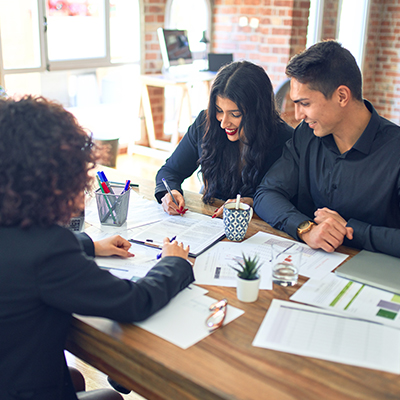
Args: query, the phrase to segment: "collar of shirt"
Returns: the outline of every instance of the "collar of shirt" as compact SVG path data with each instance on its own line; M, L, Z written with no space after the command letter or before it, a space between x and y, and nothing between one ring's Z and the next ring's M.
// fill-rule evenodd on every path
M381 118L380 117L370 102L366 100L363 100L367 108L371 113L371 118L366 128L360 137L354 145L351 150L341 155L341 156L345 157L352 150L356 150L367 155L370 153L372 146L376 136L380 129ZM326 146L332 151L336 152L340 154L333 137L333 135L329 135L322 138L321 139Z

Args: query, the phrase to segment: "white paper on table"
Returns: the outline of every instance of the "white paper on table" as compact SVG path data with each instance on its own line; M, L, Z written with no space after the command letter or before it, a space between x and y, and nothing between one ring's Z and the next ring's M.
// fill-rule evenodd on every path
M162 244L164 238L167 237L171 238L175 236L178 242L182 242L185 246L190 245L190 254L198 254L219 240L224 236L224 227L222 219L213 219L209 216L188 211L184 216L168 216L161 221L148 225L141 231L130 238L145 242L150 240L154 243Z
M311 249L308 245L292 240L264 232L259 232L243 242L243 245L250 246L254 252L266 259L272 260L272 244L279 244L283 248L295 245L302 247L302 253L301 266L299 272L300 275L310 278L321 278L328 274L345 260L349 256L338 252L328 253L322 250L317 250Z
M123 258L115 256L109 257L96 257L95 260L100 267L100 268L109 270L114 275L120 278L132 280L136 281L139 278L144 277L151 268L159 261L156 257L161 252L159 250L144 246L135 244L132 244L132 247L128 250L136 256L129 258Z
M168 305L143 322L136 323L134 324L166 340L181 348L186 349L203 339L212 333L207 326L206 321L210 314L209 306L217 300L198 292L199 288L195 285L191 285L192 289L186 289L173 298ZM228 304L227 313L224 323L225 325L242 315L245 312ZM193 291L195 287L196 292Z
M367 321L344 317L333 312L299 304L274 299L259 329L253 342L254 346L306 356L362 367L400 374L400 331L386 326Z
M400 295L356 282L340 277L333 273L330 273L321 280L313 279L308 280L295 294L291 296L291 300L316 306L342 313L350 317L361 318L394 327L400 329Z
M232 287L236 287L237 276L237 272L229 266L238 267L237 261L241 262L243 260L242 253L243 251L247 258L249 256L254 257L255 252L253 248L244 244L245 242L238 243L225 241L218 243L201 255L197 257L194 266L194 272L196 284L221 286ZM271 268L269 259L260 258L261 265L260 272L261 279L260 284L260 289L267 289L272 290Z

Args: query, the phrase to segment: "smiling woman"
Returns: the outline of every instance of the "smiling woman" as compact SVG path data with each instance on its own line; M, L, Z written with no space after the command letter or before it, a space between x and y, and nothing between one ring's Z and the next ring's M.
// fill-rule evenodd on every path
M264 69L250 62L242 61L232 63L220 69L212 85L208 109L201 112L174 152L157 174L155 196L168 214L176 214L178 209L185 204L181 185L183 181L194 173L199 166L204 186L203 199L204 203L211 203L215 198L226 200L235 199L237 194L240 194L243 202L252 205L254 192L265 173L281 154L284 143L292 135L292 128L282 121L275 108L273 89L269 78ZM175 204L162 183L162 177L168 181L178 205ZM218 209L214 216L220 216L222 209Z

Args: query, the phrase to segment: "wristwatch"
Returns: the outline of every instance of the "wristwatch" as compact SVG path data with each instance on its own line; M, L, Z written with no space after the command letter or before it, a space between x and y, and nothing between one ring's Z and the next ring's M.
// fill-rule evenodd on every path
M301 238L302 235L310 231L315 223L311 221L307 220L308 221L302 221L304 222L300 223L297 229L297 235Z

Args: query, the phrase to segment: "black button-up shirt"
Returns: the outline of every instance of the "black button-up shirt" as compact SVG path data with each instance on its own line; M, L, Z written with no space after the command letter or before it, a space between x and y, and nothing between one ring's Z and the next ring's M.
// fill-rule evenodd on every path
M284 231L297 239L297 226L305 220L313 220L316 209L326 207L339 213L355 231L353 240L345 239L344 245L394 255L400 257L400 127L378 115L370 102L364 101L372 116L365 130L352 148L343 154L339 151L332 135L320 138L316 136L306 123L302 122L296 129L292 139L288 141L282 156L267 173L257 190L254 200L254 209L259 216L276 228Z

